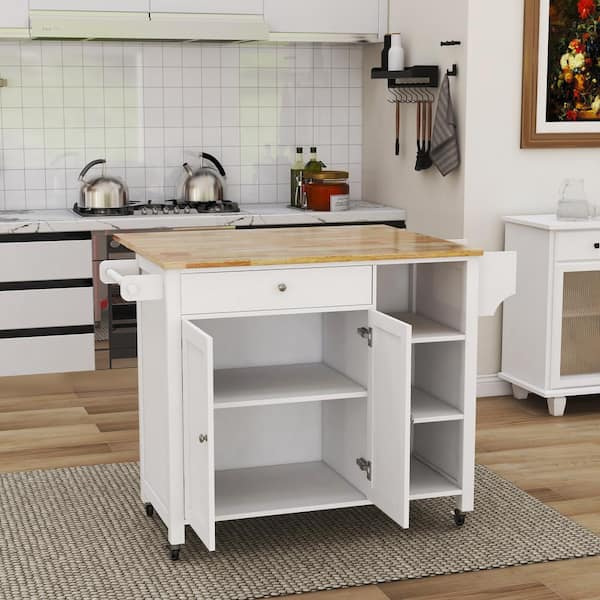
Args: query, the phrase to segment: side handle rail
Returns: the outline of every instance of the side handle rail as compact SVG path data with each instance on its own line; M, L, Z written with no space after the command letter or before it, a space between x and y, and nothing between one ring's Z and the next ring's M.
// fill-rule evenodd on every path
M502 302L511 296L516 295L517 265L517 253L512 251L503 251L499 252L485 252L480 261L480 274L479 287L480 291L479 306L479 316L493 316Z
M116 284L120 286L120 292L123 299L129 301L137 301L156 300L162 298L163 294L163 283L161 275L145 274L140 274L137 260L111 260L103 261L100 265L100 278L103 283L110 284Z

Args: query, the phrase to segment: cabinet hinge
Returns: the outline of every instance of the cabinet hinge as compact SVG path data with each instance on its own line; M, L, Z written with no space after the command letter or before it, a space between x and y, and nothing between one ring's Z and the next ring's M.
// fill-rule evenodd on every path
M361 457L356 459L356 463L360 470L366 473L367 480L371 482L371 471L372 463L364 458Z
M357 329L357 332L362 338L367 339L368 345L370 347L372 347L373 343L373 332L372 328L368 327L361 327Z

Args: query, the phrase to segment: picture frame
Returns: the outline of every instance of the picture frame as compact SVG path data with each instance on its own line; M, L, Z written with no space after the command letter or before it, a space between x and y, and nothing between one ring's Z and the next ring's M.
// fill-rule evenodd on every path
M573 22L573 27L567 28L561 38L552 27L550 16L556 17L557 6L578 10L577 14L586 16L587 0L582 4L577 0L525 0L523 50L522 107L521 148L527 149L544 148L579 148L600 147L600 115L580 100L579 89L586 88L583 98L589 106L591 98L595 109L599 106L600 100L595 97L595 83L591 73L596 67L581 65L580 61L587 60L585 51L566 43L572 28L575 43L578 31L584 31L586 19L581 19L582 23ZM589 0L589 10L593 10L595 16L600 17L600 12L594 0ZM551 43L559 38L565 48L553 48ZM598 79L598 98L600 98L600 79Z

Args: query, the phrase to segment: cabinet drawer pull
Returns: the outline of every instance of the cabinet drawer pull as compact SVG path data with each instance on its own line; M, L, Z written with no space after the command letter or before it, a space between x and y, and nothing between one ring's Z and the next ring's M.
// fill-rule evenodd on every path
M278 286L278 290L281 292L285 292L287 289L287 285L284 283L280 283Z
M594 248L596 249L600 249L600 242L596 242L595 244L594 242Z
M199 441L200 443L204 443L208 441L208 435L206 434L201 434L199 437Z

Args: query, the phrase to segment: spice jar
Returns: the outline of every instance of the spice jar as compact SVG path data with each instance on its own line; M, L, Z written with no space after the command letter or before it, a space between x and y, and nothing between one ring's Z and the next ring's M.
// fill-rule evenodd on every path
M344 171L322 171L319 173L305 173L304 187L307 199L307 208L316 211L340 211L349 209L349 195L348 172Z

